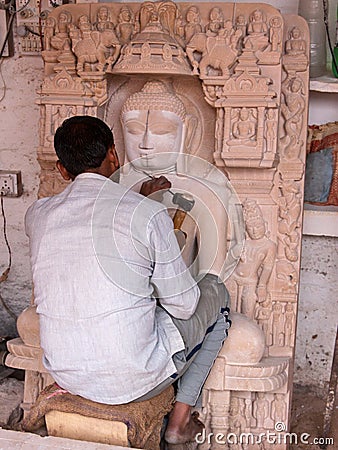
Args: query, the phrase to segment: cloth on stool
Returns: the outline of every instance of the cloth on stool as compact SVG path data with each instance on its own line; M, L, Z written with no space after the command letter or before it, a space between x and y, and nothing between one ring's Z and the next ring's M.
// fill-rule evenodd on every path
M149 450L158 450L160 447L160 435L163 419L166 414L171 411L174 401L174 388L170 386L158 395L148 400L119 405L110 405L98 403L70 393L62 389L55 383L46 387L39 395L36 402L32 407L28 414L20 423L18 427L19 431L34 431L44 425L44 418L45 414L53 410L68 413L76 413L82 415L99 419L103 419L122 422L126 424L128 430L127 434L131 447L142 448Z

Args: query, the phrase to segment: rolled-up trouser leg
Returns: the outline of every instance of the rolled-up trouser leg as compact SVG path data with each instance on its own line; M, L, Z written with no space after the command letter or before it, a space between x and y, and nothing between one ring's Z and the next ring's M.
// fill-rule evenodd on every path
M199 284L201 295L198 307L192 319L188 325L187 321L173 319L175 324L179 330L186 344L186 349L184 353L180 352L173 357L175 363L178 370L178 388L176 400L190 405L195 407L201 392L202 388L225 339L231 323L229 318L227 305L229 301L229 295L223 283L219 282L216 276L208 274ZM199 330L203 330L203 336L199 335Z

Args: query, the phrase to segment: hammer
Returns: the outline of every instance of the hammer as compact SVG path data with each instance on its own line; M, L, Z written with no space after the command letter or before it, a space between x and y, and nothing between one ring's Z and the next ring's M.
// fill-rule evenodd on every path
M188 211L189 213L194 206L195 202L191 195L184 193L185 194L179 193L174 193L169 189L167 190L173 197L173 203L179 207L176 211L173 219L174 225L174 230L180 230L181 227ZM144 171L142 172L150 178L153 179L156 178Z

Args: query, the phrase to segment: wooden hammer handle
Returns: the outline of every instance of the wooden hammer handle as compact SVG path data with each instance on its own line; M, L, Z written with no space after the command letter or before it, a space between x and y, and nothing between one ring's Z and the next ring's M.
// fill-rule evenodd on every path
M177 209L174 216L173 220L174 224L174 229L176 230L180 230L187 213L184 211L180 209Z

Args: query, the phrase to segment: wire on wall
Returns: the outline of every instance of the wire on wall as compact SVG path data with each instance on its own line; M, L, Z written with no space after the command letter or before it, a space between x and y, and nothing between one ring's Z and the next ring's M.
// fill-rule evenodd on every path
M1 201L1 212L3 219L3 233L4 239L8 252L8 266L5 270L0 277L0 284L6 281L8 278L12 263L12 253L10 245L8 240L7 233L7 222L4 207L4 202L3 197L4 197L1 193L0 197ZM12 318L17 319L16 315L7 304L0 294L0 302L4 308L7 312Z

